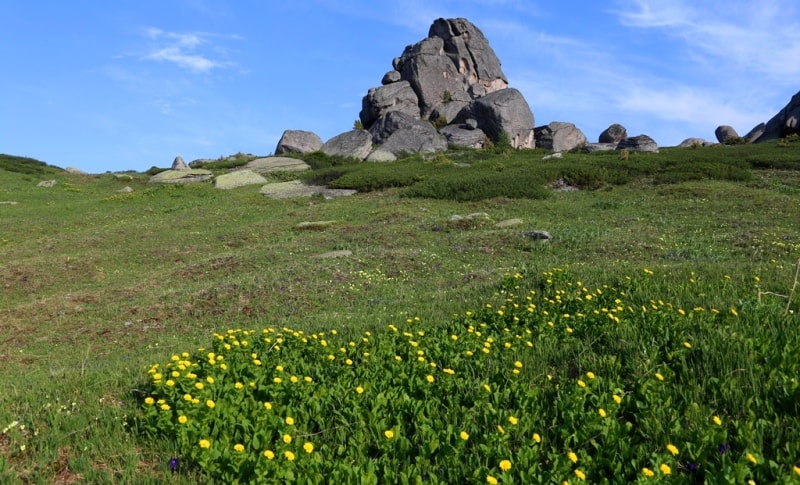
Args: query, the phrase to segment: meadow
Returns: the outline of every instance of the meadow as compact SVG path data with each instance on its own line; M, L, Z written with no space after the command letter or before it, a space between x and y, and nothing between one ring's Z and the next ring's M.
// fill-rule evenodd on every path
M621 153L565 154L563 159L541 160L546 152L495 149L408 157L393 164L364 164L312 154L307 180L361 191L353 197L274 200L259 195L257 186L221 192L210 185L152 186L141 173L74 175L30 159L0 155L0 384L0 482L10 483L530 483L800 483L800 357L798 273L800 261L800 140L790 139L766 144L661 150L659 154ZM551 233L548 243L525 236L540 229ZM319 257L337 249L352 251L349 257ZM35 187L46 178L59 181L53 188ZM223 173L231 162L205 167Z

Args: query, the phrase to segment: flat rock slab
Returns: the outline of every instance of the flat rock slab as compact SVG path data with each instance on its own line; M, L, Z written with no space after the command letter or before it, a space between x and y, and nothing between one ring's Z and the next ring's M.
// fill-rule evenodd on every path
M254 172L262 174L271 172L282 171L304 171L312 168L305 161L288 157L265 157L253 160L240 168L243 170L250 170Z
M217 176L214 180L214 184L215 188L225 190L251 185L265 184L268 182L266 178L259 174L251 170L241 170Z
M340 196L354 195L358 191L347 189L332 189L322 186L307 185L298 180L285 182L269 184L262 187L260 193L265 196L271 198L278 199L298 197L309 197L320 194L329 199Z
M188 170L167 170L159 173L153 176L149 179L149 183L192 183L201 182L210 179L213 175L212 171L201 169L192 169Z
M0 201L0 205L16 205L19 203L16 201Z
M347 257L352 256L352 251L348 250L338 250L336 251L332 251L312 256L312 258L319 259L329 259Z
M525 222L521 219L517 218L513 218L498 222L495 226L499 228L513 227L514 226L522 225Z

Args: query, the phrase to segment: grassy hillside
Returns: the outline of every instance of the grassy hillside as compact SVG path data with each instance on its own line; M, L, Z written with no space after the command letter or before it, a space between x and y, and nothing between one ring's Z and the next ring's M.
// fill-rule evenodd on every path
M238 476L280 478L337 474L347 484L357 475L390 482L425 475L435 481L558 481L613 472L631 482L669 462L673 477L688 483L700 476L688 466L702 463L704 477L723 471L731 477L790 483L800 455L795 439L800 429L797 352L798 296L786 308L800 254L800 142L789 140L759 145L662 150L662 154L565 154L563 159L542 160L543 151L451 152L386 164L355 164L314 154L307 179L362 191L349 198L270 200L259 195L257 186L222 192L209 185L149 186L145 174L74 175L25 158L0 156L0 385L0 477L8 483L210 483ZM370 333L372 361L388 361L409 343L390 336L389 324L401 327L409 320L431 362L452 366L462 379L447 393L464 399L459 405L423 388L428 372L360 363L356 374L339 373L309 359L326 357L289 344L282 355L261 347L264 370L281 364L336 388L368 381L376 391L401 390L390 402L432 402L439 411L408 407L358 408L350 398L318 394L313 398L286 398L298 420L295 443L313 442L315 451L275 468L256 457L282 435L278 427L256 447L247 432L247 456L231 452L240 432L198 426L190 441L143 400L151 396L168 399L163 380L152 377L184 351L193 362L229 339L227 331L272 329L291 342L294 334L326 336L335 350ZM530 339L534 350L490 354L477 365L454 357L465 350L447 342L468 342L476 327L500 343L507 333ZM362 409L365 422L355 427L359 414L341 416L357 436L350 441L318 416L345 409ZM627 400L609 422L587 421L585 413L611 412L614 392ZM590 372L600 375L594 394L577 394L573 384ZM521 431L497 436L491 431L514 411ZM488 401L468 390L491 382L501 392ZM542 391L532 394L505 373L520 361L520 378ZM228 448L204 452L196 440L212 435ZM467 449L444 438L471 425ZM390 430L409 442L388 450L381 435ZM541 399L563 394L566 407L545 411ZM648 395L654 373L670 378L670 386ZM552 241L544 244L524 235L537 229L550 232ZM619 326L609 327L607 313L621 305ZM416 428L386 419L386 415L420 420ZM318 258L336 249L353 251L350 257ZM548 443L532 455L534 431ZM169 403L169 413L185 412L180 399ZM280 402L276 389L266 385L260 391ZM35 187L43 179L56 179L55 188ZM324 226L297 226L308 221L337 221ZM454 422L435 418L443 405ZM705 425L678 428L702 415ZM554 191L556 181L581 190ZM709 424L712 415L724 422L720 430ZM573 325L564 315L588 316ZM676 456L664 450L668 443L681 449ZM515 463L509 471L498 465L505 458ZM221 422L199 412L193 418ZM452 220L476 212L487 216ZM734 453L714 451L728 444ZM496 224L518 218L519 225ZM535 310L521 312L532 300ZM128 185L134 193L116 193Z

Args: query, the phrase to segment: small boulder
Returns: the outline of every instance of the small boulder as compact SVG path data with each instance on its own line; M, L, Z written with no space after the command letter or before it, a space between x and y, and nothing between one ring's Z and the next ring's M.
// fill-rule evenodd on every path
M534 133L537 147L558 152L569 151L584 146L587 140L584 134L573 123L559 122L552 122L545 126L535 128Z
M180 156L176 156L172 164L171 169L172 170L190 170L190 167L185 163L184 159Z
M366 161L371 162L393 162L397 160L397 158L392 152L384 150L379 148L374 150L370 153L366 159Z
M522 234L523 236L536 241L550 241L552 237L549 232L541 230L537 230L528 232Z
M592 153L598 151L608 151L615 150L618 144L619 143L587 143L583 146L582 151L586 153Z
M127 186L117 191L115 192L121 194L126 194L131 193L134 191L130 186Z
M708 141L702 138L687 138L681 142L678 146L680 148L687 148L707 146L709 143Z
M80 175L85 175L88 173L80 169L73 167L69 166L65 168L66 172L71 174Z
M317 151L322 147L323 143L319 136L313 132L301 130L285 130L280 139L275 150L276 155L288 153L297 153L304 154Z
M468 128L465 124L460 126L456 125L449 125L442 128L439 132L444 135L448 145L454 147L479 149L484 147L486 140L486 135L482 130L474 128Z
M358 191L349 189L330 189L323 186L307 185L297 179L293 181L267 184L261 188L260 193L268 198L279 199L299 197L310 197L316 195L321 195L326 199L331 199L338 196L346 196L355 194Z
M624 126L615 123L611 125L599 135L598 143L612 143L616 144L628 137L626 129Z
M647 135L639 135L634 137L629 137L621 141L616 148L618 150L623 150L658 153L659 152L657 143L652 138Z
M717 139L720 143L724 143L729 140L739 138L739 135L733 127L726 125L722 125L717 127L715 131L715 135Z
M389 70L383 77L381 83L385 85L401 81L402 77L400 72L396 70Z
M57 180L45 180L47 181L42 181L37 184L37 187L44 187L49 188L53 187L57 184Z
M265 184L268 182L266 178L259 174L251 170L239 170L218 176L214 180L214 188L226 190L250 185Z
M372 148L372 136L369 131L361 130L351 130L351 131L340 134L330 139L322 146L321 151L330 156L337 156L345 158L352 158L360 160L364 160L369 154Z

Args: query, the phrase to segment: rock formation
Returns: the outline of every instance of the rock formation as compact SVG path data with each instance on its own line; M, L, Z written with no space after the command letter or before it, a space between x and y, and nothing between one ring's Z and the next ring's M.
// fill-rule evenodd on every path
M736 139L740 138L738 134L735 129L730 126L726 125L722 125L717 127L715 131L715 135L717 139L720 143L724 143L729 140Z
M754 140L759 142L787 137L787 136L800 133L800 91L791 98L788 104L766 123L763 129L763 133ZM759 126L753 129L757 130Z
M559 152L568 151L585 146L587 140L585 135L573 123L559 122L553 122L544 126L538 127L534 130L537 147Z
M172 164L171 169L174 170L190 170L190 167L185 163L184 159L180 156L176 156Z
M624 139L627 138L627 132L625 127L617 123L611 125L599 135L598 142L601 143L612 143L617 144Z
M286 130L282 135L275 150L276 155L291 153L297 153L304 154L313 152L318 150L322 147L323 143L319 136L313 132L300 130Z

